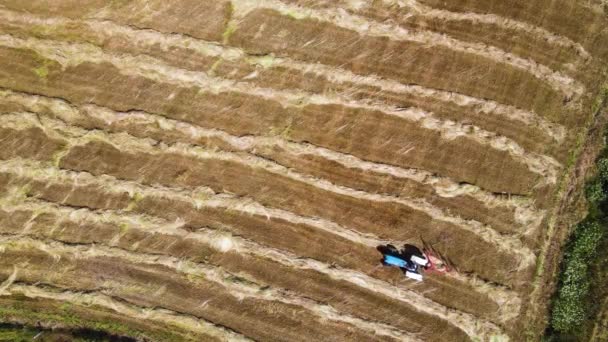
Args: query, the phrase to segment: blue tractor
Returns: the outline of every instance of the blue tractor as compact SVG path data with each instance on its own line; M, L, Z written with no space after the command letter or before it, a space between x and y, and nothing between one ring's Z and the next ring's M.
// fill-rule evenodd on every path
M420 270L425 269L431 265L429 259L425 253L415 246L406 244L401 251L394 246L389 244L384 246L379 246L378 249L383 255L382 262L383 266L395 266L400 268L404 273L406 277L419 281L422 281L423 277Z

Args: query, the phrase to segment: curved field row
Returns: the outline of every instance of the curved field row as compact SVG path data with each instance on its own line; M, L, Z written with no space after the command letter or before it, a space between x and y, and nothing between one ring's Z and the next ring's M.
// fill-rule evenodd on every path
M147 196L146 194L143 201L139 202L139 205L145 205L145 199ZM24 151L12 151L24 156ZM44 150L45 149L34 149L35 153L37 153ZM166 205L162 205L159 209L162 208L162 210L166 210L167 206ZM43 157L47 158L52 155L54 154L50 153ZM37 133L39 134L35 134L33 135L39 138L40 138L40 132ZM406 294L402 297L411 297L411 294ZM394 289L392 289L388 291L386 292L394 292ZM125 208L128 208L133 203L131 203ZM300 251L298 254L302 255L301 254L304 252ZM43 145L47 145L49 144L43 143ZM99 186L107 186L105 185L99 184L101 185ZM51 132L47 129L46 128L47 132ZM47 182L47 186L49 185ZM92 196L90 197L94 197L96 196ZM41 121L44 122L44 120ZM20 137L23 138L23 136Z
M97 143L104 141L117 149L136 153L141 152L149 154L173 154L200 159L217 159L229 163L236 163L252 167L256 167L292 180L311 185L317 188L347 196L377 202L387 202L398 203L426 213L432 217L461 226L466 229L478 232L481 236L487 236L491 240L500 240L501 238L493 232L491 227L482 225L474 220L465 220L447 215L440 209L420 199L399 198L395 196L370 193L341 186L291 170L268 160L230 152L204 150L192 145L179 143L168 145L161 145L157 147L158 143L122 136L116 139L97 131L90 131L72 126L66 126L62 121L48 120L42 121L31 113L2 114L3 122L2 127L6 129L26 130L35 127L40 127L48 135L62 140L64 146L62 151L56 151L54 158L55 163L63 164L61 158L69 156L70 152L65 149ZM505 238L505 245L514 245L506 241L509 239Z
M84 238L82 227L93 228L103 221L102 227L107 228L107 219L94 214L79 216L79 220L66 219L58 215L67 214L71 217L81 215L82 211L65 210L54 208L50 206L41 206L36 204L10 208L4 214L4 226L1 232L8 241L23 242L30 245L33 241L27 239L36 237L74 244L86 244L95 243L97 247L90 249L97 256L115 257L150 265L162 265L173 269L178 273L186 274L190 278L197 278L202 277L219 285L231 293L233 297L241 299L248 298L265 301L274 301L304 308L322 320L347 323L377 335L390 337L397 340L413 340L413 337L391 326L377 322L371 322L339 312L330 306L309 299L285 289L271 288L266 285L261 285L254 279L238 276L216 266L198 263L187 264L182 259L169 256L165 258L157 257L158 252L154 253L153 257L144 249L139 248L139 243L125 248L130 252L126 253L111 249L115 246L124 249L121 239L128 240L127 230L140 228L131 222L113 226L119 230L115 236L108 235L100 237L94 235L99 231L92 229L90 238ZM16 215L21 218L30 215L30 219L19 226L15 226L16 219L7 219L6 215ZM16 277L19 269L15 266L15 271L6 282L12 283ZM220 330L216 333L224 333L224 339L231 336L225 332ZM41 249L52 254L44 244ZM167 234L157 228L156 234ZM143 255L135 257L131 252L136 252ZM4 290L11 284L7 284L0 288ZM16 236L26 238L20 241ZM13 233L16 237L11 241ZM89 253L84 255L89 258ZM8 208L4 205L3 210ZM111 247L106 248L98 245Z
M207 341L252 341L252 340L221 327L209 323L197 317L190 316L176 313L169 310L146 307L139 307L116 299L111 296L95 292L77 292L44 286L30 285L22 283L10 283L4 290L1 296L12 295L17 295L35 299L42 298L68 303L85 307L95 306L107 309L122 316L120 319L123 323L125 319L148 320L157 324L162 324L174 329L184 330L193 336L179 336L185 340L203 339Z
M313 8L289 4L290 1L270 0L232 0L233 12L233 25L238 28L238 23L243 20L252 12L264 9L270 9L279 13L290 16L299 20L311 20L330 23L342 29L347 29L368 37L383 37L397 42L404 41L418 43L428 49L445 48L463 53L477 55L483 58L495 61L500 64L507 64L525 71L548 84L557 91L561 92L568 97L579 97L584 91L584 86L571 78L528 59L524 59L500 49L482 44L478 44L457 40L447 36L430 31L421 30L415 31L409 31L398 26L388 24L345 12L334 6L326 8Z
M95 297L90 297L88 293L65 292L61 289L46 285L32 285L12 282L0 296L0 311L3 315L4 322L15 324L41 327L47 329L81 329L86 328L98 331L104 330L111 334L143 340L148 339L158 341L188 341L195 342L203 340L216 341L221 341L211 336L209 326L203 322L194 322L194 317L176 313L169 310L134 306L111 296ZM30 287L30 291L25 291L26 287ZM90 305L98 300L97 305ZM61 293L70 295L63 297ZM179 324L181 320L185 320L183 324Z
M31 49L46 59L46 63L59 62L63 68L75 68L87 62L98 64L110 64L117 68L121 74L136 77L143 76L156 81L185 88L196 87L203 91L219 93L239 92L275 102L285 108L304 105L317 106L333 106L360 111L364 110L419 123L416 129L434 131L447 141L455 140L460 137L466 137L474 143L501 151L505 151L514 162L526 165L531 172L541 175L550 184L555 183L558 171L563 166L552 157L527 152L512 140L472 126L465 126L454 122L439 120L429 113L416 109L407 109L399 110L345 100L338 97L333 98L321 95L292 93L253 87L245 82L236 82L210 77L204 73L189 72L181 69L174 69L157 61L150 61L146 59L128 56L107 55L87 45L68 45L35 39L23 40L7 36L0 36L0 45L17 49Z
M91 129L95 128L115 132L125 132L141 138L149 137L169 144L179 142L228 151L244 151L275 161L282 165L316 177L328 180L335 184L373 193L381 193L413 199L421 197L428 201L437 203L440 207L448 209L462 217L479 221L490 225L500 232L523 232L528 234L538 227L544 216L544 211L535 209L528 199L514 197L510 199L489 193L471 185L462 185L420 170L404 169L388 165L364 161L352 156L308 144L292 143L280 137L260 137L254 136L238 137L216 129L206 129L186 123L143 112L117 113L106 108L90 105L76 108L61 100L6 91L0 95L0 111L25 111L51 116L69 124ZM359 177L351 177L356 171ZM388 177L391 181L384 186ZM303 164L303 160L311 160Z
M413 83L428 87L454 91L471 96L490 99L536 112L543 116L559 117L559 113L563 112L563 104L571 98L549 84L520 68L464 52L456 52L450 48L435 47L431 49L421 43L392 40L383 36L373 36L362 38L360 33L343 28L327 22L320 22L315 19L296 19L271 9L255 9L243 19L230 37L229 44L244 48L251 53L264 54L290 55L292 58L332 65L344 65L344 61L348 61L347 66L358 73L366 75L372 74L406 83ZM287 35L291 39L282 39ZM382 51L381 56L375 51Z
M421 316L400 304L393 299L382 300L375 292L355 290L366 277L355 273L353 278L346 281L352 284L345 286L339 279L342 271L328 265L321 267L321 275L328 271L338 275L338 280L330 281L305 271L312 262L313 267L315 262L284 254L238 238L232 238L225 233L204 230L193 233L179 229L179 224L170 224L148 229L143 226L148 219L133 217L117 222L108 212L90 214L83 210L73 211L69 219L60 218L59 226L54 217L48 214L58 210L48 205L39 206L29 201L24 210L13 212L11 222L8 226L13 226L16 234L21 231L20 221L31 221L27 234L40 234L71 243L85 242L116 245L129 250L158 254L178 255L182 258L186 257L218 264L239 274L246 273L254 274L256 278L268 281L273 285L289 284L288 287L311 298L316 298L346 310L361 314L360 307L368 307L364 314L372 319L391 320L386 316L387 312L398 312L400 319L394 323L409 330L419 325L410 320ZM261 258L269 258L275 260L277 255L287 267L270 263ZM281 277L277 278L271 270L281 270ZM384 302L382 306L376 308L371 302ZM227 239L235 244L227 251ZM260 257L252 259L245 256L248 254ZM36 217L32 218L28 211L32 212ZM149 229L158 232L151 235ZM218 258L218 249L223 250ZM354 293L358 295L353 298L349 297ZM161 224L154 219L156 225ZM70 209L58 209L64 211Z
M494 14L462 13L433 8L414 0L387 0L372 2L355 2L344 0L339 1L317 0L286 0L306 7L321 8L338 8L360 16L381 22L395 23L402 28L416 32L430 31L446 35L465 42L483 44L501 49L524 58L577 78L582 77L579 69L585 66L592 57L582 45L566 37L552 33L543 28L519 21L498 16Z
M219 269L198 264L192 264L176 258L145 254L138 250L137 254L112 247L75 243L73 238L70 245L52 241L42 242L20 234L0 237L3 253L7 258L19 261L16 275L20 281L49 283L53 285L68 286L80 286L79 290L103 290L107 287L109 291L126 299L144 301L148 305L162 300L159 305L170 309L179 303L170 303L166 297L184 296L195 290L199 292L198 298L203 297L190 305L185 313L194 315L198 312L214 316L214 310L206 307L212 301L219 301L227 307L231 306L227 298L217 286L203 283L214 283L227 290L228 295L241 302L261 302L252 306L262 315L261 324L267 317L272 320L281 318L279 302L289 305L293 310L294 306L301 307L310 311L310 315L321 315L324 321L329 320L340 322L356 323L359 329L368 330L377 335L387 335L393 338L401 339L409 336L383 324L361 321L360 319L346 317L329 308L302 298L294 297L277 289L268 288L236 275L225 274ZM463 329L472 338L483 338L501 333L497 327L489 323L481 324L465 314L442 310L436 311L434 303L418 298L416 308L442 318ZM115 272L100 285L84 284L74 285L72 278L92 277L86 273L93 272L82 264L86 262L92 266L103 267L108 261L94 259L119 259L122 266L120 272ZM136 279L141 272L149 273L156 272L165 268L170 269L177 273L169 277L173 280L168 283L152 281L145 285L137 284ZM26 255L32 253L32 259L46 258L55 263L56 268L64 267L63 276L59 277L46 271L38 265L33 265L18 256L22 253ZM179 287L193 287L182 293L175 293L167 288L178 282L183 284ZM397 294L411 301L416 297L407 291L397 290ZM203 288L211 287L212 297L205 302ZM274 314L268 317L262 313L267 306L272 306ZM70 267L71 259L84 259L82 263ZM315 320L306 317L303 311L298 310L303 322ZM417 334L425 333L426 338L432 337L433 333L424 329ZM205 311L196 310L199 302L204 302ZM371 286L387 286L377 281L371 281ZM257 334L249 329L259 330L248 327L246 332L249 336ZM329 334L340 333L340 329L333 328ZM416 314L409 312L409 319L416 319ZM144 268L134 268L138 265L150 265ZM153 297L140 292L155 293ZM265 301L270 301L276 304L261 304ZM60 224L54 229L62 229L64 225ZM236 326L249 323L232 323ZM153 275L149 274L145 277L154 279ZM265 336L269 337L270 332L263 332ZM124 278L119 285L115 281ZM127 277L122 272L129 272ZM333 274L332 278L341 276ZM357 278L356 274L348 276ZM185 278L178 275L185 274Z
M0 10L0 150L0 305L0 316L28 323L90 326L96 322L118 335L157 340L327 340L414 341L523 340L543 320L542 313L530 323L524 317L543 310L538 290L543 284L549 241L542 238L553 233L568 176L589 125L583 112L592 105L608 50L605 14L598 1L552 0L525 1L351 0L180 0L84 1L4 0ZM381 244L426 246L454 268L449 274L425 272L423 283L405 278L400 269L381 266ZM103 317L122 317L126 325L114 328ZM44 315L30 310L47 305L54 312ZM70 320L74 312L82 313L83 320Z
M373 279L354 271L342 274L340 270L330 266L298 258L296 255L308 256L352 267L381 278L393 281L400 278L398 274L374 273L373 260L379 258L374 249L358 248L359 260L355 260L352 252L341 256L339 240L323 235L318 237L324 243L328 243L334 246L328 250L337 255L328 257L320 254L324 249L312 248L317 242L309 239L301 246L306 249L298 249L300 239L306 239L307 234L302 229L292 230L286 221L276 228L271 224L274 220L272 217L266 218L263 211L255 215L261 215L262 222L266 221L260 235L256 235L252 225L246 221L256 222L256 217L251 214L241 218L234 210L231 214L217 215L209 208L196 209L196 204L186 205L195 195L179 195L173 191L169 192L160 192L156 195L152 191L140 187L130 188L128 183L109 183L105 186L83 174L65 174L53 175L52 169L28 170L13 164L10 170L37 175L34 180L30 176L21 181L13 181L14 185L22 190L25 185L25 190L33 196L68 204L75 207L90 206L91 208L120 209L130 208L134 211L159 216L169 220L174 220L182 216L189 219L180 223L186 227L214 226L225 231L226 229L240 235L250 236L267 244L278 245L277 237L286 234L292 237L287 245L279 245L280 249L295 250L293 257L285 257L283 252L266 250L273 260L285 260L286 265L307 269L311 268L323 273L328 272L343 280L354 281L355 286L367 286L377 282ZM457 287L445 288L447 297L442 297L441 287L446 286L445 281L438 288L426 294L435 300L455 302L453 297L454 291L462 291L458 296L461 299L471 298L475 303L486 302L482 296L478 296L468 288L467 283L462 283ZM408 303L411 299L411 295L398 296L401 291L393 286L382 292L387 296L402 300ZM90 191L97 188L105 190L105 200L101 203L91 203L95 193ZM480 291L498 299L510 297L509 293L502 293L498 288L490 292ZM132 205L133 200L127 195L129 191L144 197L136 205ZM211 215L219 217L220 226L209 220ZM377 291L387 285L383 285L378 288L373 287L369 290ZM430 281L429 289L435 288L434 281ZM67 182L75 177L79 183ZM362 259L361 253L370 253ZM502 304L517 303L510 300ZM487 303L478 309L488 308ZM265 250L257 246L251 249ZM206 213L200 217L197 212ZM60 188L66 188L61 192L57 192ZM180 244L174 246L179 250ZM181 212L188 213L185 217ZM167 212L169 207L173 212ZM281 279L275 277L275 282ZM165 243L172 244L170 240Z
M237 94L244 102L236 107L242 114L241 118L212 115L197 108L195 123L223 128L234 134L264 134L288 131L291 139L297 141L309 141L325 147L334 147L347 153L362 154L358 151L369 151L364 156L369 159L398 165L420 167L441 172L463 181L496 191L514 193L528 193L532 187L553 183L560 165L553 158L524 152L515 143L503 138L496 138L490 133L474 129L471 136L457 126L432 119L423 121L424 128L397 113L390 116L378 111L367 111L363 108L341 106L336 104L309 104L304 106L292 104L287 111L281 103L260 97L227 91L219 94L211 88L204 96L198 95L201 89L196 87L198 80L190 80L191 76L207 78L204 74L178 70L182 77L174 80L179 83L160 83L175 90L164 95L175 101L183 101L185 96L198 96L207 99L211 96L217 98L211 109L221 105L224 110L235 106L234 98L231 105L227 97ZM168 103L160 104L159 94L154 94L155 101L145 91L166 91L154 85L155 81L162 81L167 74L160 74L156 63L141 70L146 76L142 78L140 72L130 76L122 75L118 69L115 75L110 75L114 69L103 60L92 63L74 61L78 65L64 68L46 58L50 75L48 81L40 84L36 74L31 72L41 63L35 52L5 48L3 52L6 56L12 55L19 60L20 79L15 79L15 71L0 80L2 86L28 92L37 92L52 96L61 96L77 102L81 99L101 98L95 102L101 105L112 104L116 109L129 104L120 102L127 101L141 109L176 108ZM114 91L110 99L103 100L104 95L93 88L99 83L84 79L81 75L98 74L110 79L126 78L116 86L125 87L123 94L127 96L133 82L139 83L142 90L130 97L118 100ZM376 136L377 142L360 140L359 144L346 147L335 139L334 130L340 130L348 120L359 123L341 134L345 140L352 140L357 135L366 134L366 126L373 125L376 129L383 126L387 135ZM462 164L462 158L483 158L483 160L469 161L486 165L484 174L474 170L450 168L450 164ZM253 116L265 107L265 120L253 120ZM327 128L322 131L312 130L321 120L325 122ZM10 38L3 43L12 44L26 43L18 39ZM176 96L175 88L182 80L188 82L180 87L180 96ZM442 137L442 132L453 133L457 135L448 139ZM327 115L343 113L343 118L334 116L329 123ZM138 66L130 62L137 58L120 59L131 66ZM46 52L53 53L59 46L49 46ZM182 117L188 113L180 111L177 118L193 121ZM507 174L503 171L507 162L511 171ZM385 139L391 136L395 136L388 140L394 147L387 150L390 145ZM462 154L464 142L469 153ZM429 154L437 154L436 159L428 159ZM398 137L394 131L398 128L402 133ZM410 125L412 130L402 131ZM27 70L27 63L33 69Z
M143 28L151 27L164 32L180 32L196 38L215 41L242 48L252 54L266 54L274 52L281 56L288 54L293 58L339 66L344 66L343 60L361 60L354 69L360 74L368 75L373 74L407 83L414 83L433 88L453 91L481 98L489 98L553 117L562 118L564 96L556 94L549 85L517 67L505 65L464 52L457 59L448 47L440 54L437 48L433 49L433 56L428 56L429 50L418 44L404 42L405 46L397 46L385 37L360 36L357 32L339 27L330 22L326 24L305 19L297 20L287 15L281 15L273 10L254 10L240 22L238 28L223 25L231 16L231 2L217 2L213 5L199 7L206 17L212 17L218 21L204 27L197 27L197 23L190 20L183 20L169 29L166 22L159 23L153 18L167 11L176 11L170 7L189 6L185 2L173 5L155 4L154 16L149 15L144 4L136 1L124 6L106 6L90 2L74 8L60 4L53 8L47 8L31 3L25 7L10 2L4 5L8 8L46 15L61 15L74 18L89 17L111 20ZM386 56L361 56L361 51L376 51L385 49ZM277 41L278 36L272 34L280 31L290 35L290 39ZM431 67L439 63L445 64L449 58L450 69ZM269 31L256 36L260 24ZM340 47L328 43L340 41ZM317 40L318 44L305 44ZM308 27L316 27L313 33ZM384 63L377 63L379 57ZM292 46L282 46L289 42ZM247 5L246 1L239 4ZM314 46L314 50L307 48Z
M320 319L311 311L274 300L246 296L244 292L239 296L224 286L240 287L247 286L230 280L232 278L208 279L209 274L200 270L200 266L191 266L175 258L127 252L117 248L87 245L68 245L53 241L46 241L16 236L2 236L0 241L4 261L0 261L4 269L11 263L8 259L17 261L16 282L41 283L76 291L99 292L117 297L141 307L160 307L206 320L213 324L228 327L233 331L241 332L255 339L277 340L277 335L298 341L305 332L319 338L362 338L377 341L394 341L395 337L384 337L360 330L342 322L323 322L332 328L324 330L314 328L315 324L320 324ZM231 313L240 315L241 320L231 320ZM57 273L49 272L48 265L52 265ZM117 262L121 267L114 267ZM95 274L102 275L100 279Z
M119 135L108 135L99 131L88 131L65 125L58 121L42 120L42 128L49 136L62 141L64 147L54 153L55 162L62 168L89 172L96 175L108 174L123 179L137 180L146 184L162 184L167 186L194 188L202 186L209 187L216 193L225 192L250 197L264 205L294 212L301 215L324 218L344 225L360 232L378 235L383 239L406 241L412 238L417 225L427 221L427 232L419 232L425 239L432 238L434 230L443 230L454 239L470 236L469 246L477 239L481 249L497 249L496 254L511 267L521 270L529 268L535 260L533 253L516 238L500 235L490 228L473 221L466 221L449 215L423 201L415 201L357 191L297 173L261 159L227 152L214 152L182 144L167 146ZM14 116L4 115L2 127L17 129L34 127L35 122L23 120L28 116L22 113ZM466 259L466 254L451 253L447 255L456 262ZM395 222L393 212L400 212L399 222ZM366 211L369 206L376 208L374 214ZM273 177L274 183L266 182ZM321 198L324 205L319 207Z
M3 210L27 216L24 212L30 212L38 216L44 214L52 215L57 221L62 217L69 217L69 221L89 227L86 231L92 231L91 226L98 226L100 222L110 224L115 228L111 230L114 234L102 234L112 245L127 243L124 248L132 249L140 246L142 241L147 241L138 234L167 235L178 237L180 242L168 242L164 245L183 244L187 240L195 241L214 248L222 252L227 252L232 250L258 257L266 257L270 255L280 255L272 260L283 262L285 266L291 266L296 258L283 251L274 250L243 238L235 236L225 231L216 231L205 228L196 228L195 231L188 230L183 221L171 222L155 217L128 214L111 211L92 212L84 208L76 210L72 208L57 206L42 200L22 199L12 193L3 198L1 206ZM444 287L454 287L450 282L450 278L457 279L463 287L470 286L475 291L481 294L485 294L498 304L496 316L500 322L506 322L512 319L519 311L520 299L514 292L498 287L488 285L477 279L473 279L455 272L442 276L448 278L448 282L444 282L441 286L436 287L437 282L441 283L439 277L430 277L428 289L436 291ZM63 229L59 232L62 236L71 237L81 236L82 232ZM23 234L33 234L30 224L25 224L35 219L22 218L22 224L31 228L24 228ZM49 234L43 231L40 235L56 239L53 228ZM14 229L19 229L20 225L11 220ZM381 244L380 240L376 244L366 246L371 249ZM365 271L374 277L378 272ZM197 260L200 256L198 253L191 257ZM140 230L140 233L132 233L131 229ZM429 298L437 300L435 295L431 294ZM128 244L133 240L139 241L132 245ZM359 243L353 241L353 247ZM483 309L479 313L486 313ZM18 234L18 231L9 232ZM158 247L153 243L149 243L153 246ZM86 239L89 243L94 241ZM337 243L334 248L339 248ZM158 254L158 249L153 251ZM363 241L359 244L365 245ZM382 276L380 278L388 279Z
M66 302L68 298L72 299L70 303L87 306L94 305L112 309L116 313L132 318L143 319L149 319L158 323L183 327L187 326L189 331L197 333L206 339L221 341L252 341L244 336L204 320L166 310L160 310L156 308L148 308L144 309L118 301L107 295L98 294L91 291L84 293L70 293L70 291L50 291L42 287L16 283L19 277L20 269L27 266L28 261L21 261L19 265L13 265L13 271L0 286L0 296L22 294L32 298L40 297L50 299L60 299ZM36 245L36 241L29 238L20 240L3 234L0 238L0 254L7 252L7 242L9 245L8 249L14 249L20 242L29 247ZM51 253L48 246L37 244L42 246L42 250L56 258L56 254Z
M468 21L477 24L485 24L500 27L502 30L509 31L513 30L531 36L527 38L537 42L543 41L556 46L567 51L573 49L580 58L590 58L589 54L581 44L574 41L565 36L553 33L541 27L532 25L528 23L511 19L501 17L494 14L480 14L469 12L465 13L459 12L454 12L432 8L417 1L401 1L395 1L400 8L409 8L418 16L451 21ZM385 5L391 4L392 0L384 0ZM502 42L494 40L493 43L498 44Z
M479 2L470 2L461 0L446 2L435 0L417 0L421 3L433 8L459 13L478 15L491 14L507 19L515 20L546 29L554 33L568 38L582 45L592 55L605 58L608 51L603 44L593 44L607 38L605 29L605 11L601 5L595 6L588 6L585 1L570 1L566 0L554 1L542 1L530 2L519 0L512 2L504 2L495 0ZM542 16L536 15L543 12Z
M268 218L275 218L283 222L282 226L277 226L278 232L286 228L286 224L291 221L294 224L309 226L319 235L323 230L332 235L321 234L326 236L320 241L332 241L334 247L328 249L325 253L329 252L336 253L336 257L345 261L342 257L338 257L340 250L336 248L341 244L335 238L331 238L331 235L338 236L349 241L363 244L369 246L370 259L376 258L376 252L372 249L377 244L387 242L364 235L360 235L353 231L347 230L332 222L316 219L311 220L300 218L288 212L262 207L248 201L233 200L216 196L212 197L208 192L199 191L199 193L184 197L179 201L186 201L192 208L222 208L236 210L239 212L250 213L246 215L257 215ZM150 196L155 197L166 198L168 195L176 201L180 198L164 192L155 195L154 189L149 189L145 191L131 189L127 191L133 194L135 191L145 198ZM25 165L13 164L6 164L6 171L21 169ZM174 219L178 217L173 214L164 212L161 214L169 219ZM269 243L274 244L279 243L264 235L258 237L270 242ZM312 250L307 250L304 243L300 252L308 255ZM348 262L346 266L353 265L357 267L361 267L360 262ZM113 185L119 189L125 186L124 182ZM296 246L291 246L285 240L284 248L293 248ZM27 141L25 133L20 135L21 141ZM447 254L452 246L447 244L444 250ZM40 137L40 131L34 131L32 136ZM298 228L298 237L303 238L301 228ZM151 210L161 210L161 208L155 205ZM54 174L53 169L45 169L50 174ZM53 153L46 153L43 157L48 158ZM242 231L240 234L251 234L252 232ZM12 150L11 146L6 144L7 150ZM18 154L24 155L24 151L17 151ZM131 205L127 203L122 208L127 208ZM350 247L346 247L345 252Z
M425 88L373 77L357 75L346 69L296 61L288 58L265 56L252 56L237 48L221 46L178 34L169 35L150 30L140 30L106 21L72 20L61 18L44 18L7 11L0 10L4 30L18 36L35 36L49 39L91 43L111 52L138 54L144 52L171 65L192 71L205 70L210 74L229 79L246 81L266 88L281 89L299 89L317 93L324 93L324 88L330 87L339 92L341 97L375 102L394 103L395 107L423 106L423 110L434 111L438 118L459 121L464 116L478 126L516 140L525 148L541 153L552 143L564 141L566 128L558 124L553 124L529 112L506 106L488 100L473 98L457 93ZM540 140L536 132L525 133L521 130L536 130L547 138ZM528 139L528 135L536 136L536 140ZM287 79L283 76L287 72L291 73ZM514 121L506 126L505 120ZM407 95L406 99L397 94ZM434 105L430 101L438 101Z
M58 209L51 206L41 206L29 202L25 205L20 205L21 209L3 205L3 209L10 208L12 217L7 221L3 221L5 229L3 233L12 233L20 236L39 235L46 238L51 237L65 241L71 244L96 243L109 244L141 253L151 253L157 254L164 248L185 251L183 247L184 242L177 242L178 246L173 246L176 242L166 241L162 244L158 243L160 238L152 239L139 237L134 239L133 234L137 235L140 228L141 219L129 220L118 225L108 226L113 220L108 221L108 216L74 211L65 218L56 214L69 209ZM304 299L297 299L281 290L265 289L262 294L257 295L255 288L251 291L239 288L246 285L236 286L219 279L226 286L234 288L234 296L246 297L253 296L268 300L276 300L305 307L319 314L329 315L327 319L342 321L358 322L359 326L365 329L367 327L380 333L395 337L396 332L389 330L381 324L376 325L359 321L355 318L338 316L329 309L324 309L317 304L309 303ZM193 265L189 266L180 261L170 259L160 259L156 257L146 261L140 256L133 255L128 258L138 258L140 262L147 262L176 265L179 272L205 272L205 279L217 279L217 274L220 270L215 268L211 270ZM365 282L365 277L355 274L349 275L340 275L341 270L333 270L326 266L322 266L325 272L333 273L332 277L358 279ZM226 235L215 233L215 242L211 244L217 248L226 248ZM462 314L450 314L450 321L459 321L457 325L464 324L461 320ZM169 234L173 229L168 226L157 228L158 234ZM204 234L192 234L184 233L187 240L204 238ZM275 251L270 251L273 260L282 260L281 252ZM240 245L244 242L236 239L237 245L230 247L238 251L247 245ZM253 251L259 255L264 255L263 249L254 248ZM292 257L289 264L305 262ZM318 268L313 261L308 261L309 267ZM244 282L252 285L252 280L243 279L238 282ZM424 311L434 307L427 302ZM99 254L99 247L90 253ZM233 276L225 275L220 278L229 279ZM382 283L375 282L366 280L377 286ZM89 251L81 250L84 255L88 255ZM110 231L103 233L103 228ZM407 295L411 301L412 294ZM196 245L190 249L196 250ZM83 229L89 230L87 234Z

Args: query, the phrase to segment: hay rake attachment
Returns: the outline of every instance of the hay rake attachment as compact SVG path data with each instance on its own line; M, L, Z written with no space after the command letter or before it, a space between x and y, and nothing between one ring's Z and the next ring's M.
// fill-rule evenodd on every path
M423 278L422 274L427 272L432 273L444 274L453 271L448 262L430 245L423 242L423 246L422 250L413 245L405 244L401 250L392 245L384 245L377 248L383 256L382 264L386 266L392 266L399 267L404 273L407 278L413 279L421 282Z

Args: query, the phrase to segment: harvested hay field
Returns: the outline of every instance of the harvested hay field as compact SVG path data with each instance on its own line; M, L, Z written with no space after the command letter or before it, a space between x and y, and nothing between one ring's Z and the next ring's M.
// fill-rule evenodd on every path
M93 0L0 0L0 322L60 329L90 329L140 340L381 341L521 341L542 335L562 244L572 215L565 215L576 201L597 137L598 101L608 64L608 18L603 1L595 0L373 0L233 0L229 1ZM381 267L377 245L427 244L454 268L447 274L426 274L423 283L404 278L399 269Z

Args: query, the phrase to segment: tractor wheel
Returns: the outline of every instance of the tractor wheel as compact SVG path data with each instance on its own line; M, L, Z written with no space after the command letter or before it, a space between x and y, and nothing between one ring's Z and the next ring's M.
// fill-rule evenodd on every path
M409 244L405 244L403 247L403 249L402 253L405 255L410 256L408 257L415 256L421 258L425 258L425 256L423 252L417 247L413 245Z
M392 254L397 255L399 254L399 250L393 245L389 244L386 247L388 252Z

